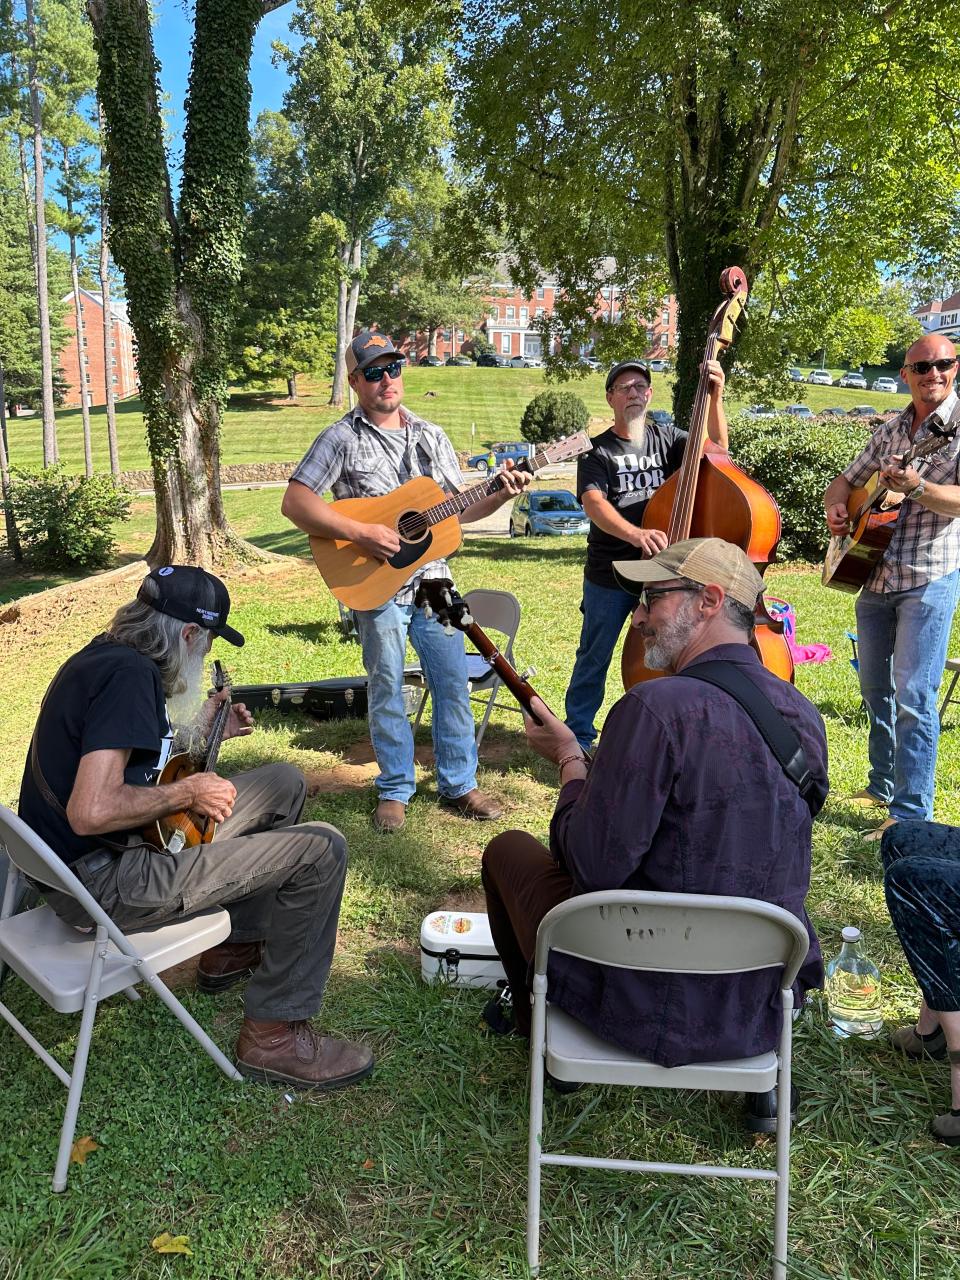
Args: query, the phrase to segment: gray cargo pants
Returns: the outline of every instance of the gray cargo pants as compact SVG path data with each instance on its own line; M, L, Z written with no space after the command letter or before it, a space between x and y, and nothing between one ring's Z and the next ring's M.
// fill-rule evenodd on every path
M89 854L73 867L80 881L124 932L157 925L215 906L227 907L232 918L231 942L265 941L263 960L246 987L244 1010L247 1017L293 1021L310 1018L319 1011L334 952L340 903L346 875L347 851L345 836L333 826L318 822L297 825L307 792L302 774L295 767L278 762L233 777L238 792L234 809L211 843L171 854L134 842L104 865L88 871L84 863L104 861ZM75 926L90 922L73 897L50 890L46 898L61 917Z

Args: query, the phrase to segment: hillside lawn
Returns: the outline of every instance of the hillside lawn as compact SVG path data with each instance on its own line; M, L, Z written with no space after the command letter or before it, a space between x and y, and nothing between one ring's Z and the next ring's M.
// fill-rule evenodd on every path
M487 839L514 826L545 837L557 789L555 771L526 748L515 713L496 713L481 750L480 784L507 802L501 823L469 824L437 808L429 743L429 711L418 737L419 791L402 834L378 838L368 823L375 801L366 723L263 715L253 736L226 745L224 772L283 758L301 766L312 784L305 817L333 822L348 836L351 860L335 964L321 1020L330 1032L365 1038L377 1055L372 1079L343 1093L285 1101L283 1091L224 1081L151 996L136 1006L114 998L99 1013L77 1136L91 1135L100 1148L72 1170L64 1197L49 1188L65 1091L7 1028L0 1032L5 1124L0 1139L0 1278L6 1280L120 1280L174 1276L220 1280L489 1280L526 1275L523 1239L526 1150L526 1055L520 1042L487 1037L478 1026L484 994L425 986L419 976L418 936L421 918L438 907L482 908L478 861ZM947 1065L907 1063L886 1043L840 1043L826 1027L822 997L798 1022L794 1064L802 1102L794 1134L790 1276L802 1280L938 1280L960 1276L960 1173L957 1153L930 1140L928 1120L949 1104ZM549 1280L668 1277L678 1280L761 1280L769 1275L773 1190L758 1184L548 1170L544 1177L542 1260ZM797 683L824 714L830 745L833 794L815 828L813 880L808 905L828 956L836 952L840 927L856 922L884 976L884 1014L891 1028L913 1015L919 1000L885 910L876 849L858 838L867 821L842 799L865 782L866 732L844 632L853 622L853 598L822 589L814 571L786 566L768 573L770 590L795 604L801 641L827 641L834 660L797 669ZM228 493L229 517L253 541L290 556L279 568L233 575L229 583L245 648L219 647L237 683L303 680L361 672L359 648L341 638L335 608L295 533L278 517L279 490ZM738 1097L589 1087L570 1097L547 1097L547 1142L565 1141L578 1153L669 1160L769 1164L774 1145L740 1129ZM516 654L550 704L561 710L578 637L584 539L511 540L469 537L454 563L460 587L503 586L517 593L524 613ZM37 614L0 626L2 701L0 800L13 804L40 695L59 664L98 631L132 589L103 580ZM77 1020L54 1014L11 979L3 997L65 1061L75 1042ZM241 992L202 998L183 974L177 992L223 1047L231 1049L241 1018ZM937 817L959 823L960 706L949 713L940 753ZM188 1236L193 1257L160 1258L149 1243L161 1231ZM148 501L127 533L150 534ZM620 692L615 667L608 684L607 708Z

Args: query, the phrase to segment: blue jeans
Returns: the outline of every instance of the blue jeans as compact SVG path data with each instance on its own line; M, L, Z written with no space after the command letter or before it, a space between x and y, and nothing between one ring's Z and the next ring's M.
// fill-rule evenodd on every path
M935 1011L960 1012L960 830L939 823L911 822L898 824L884 832L881 849L885 872L884 884L888 908L905 954L928 1006Z
M408 636L419 658L432 698L432 730L438 790L444 796L457 799L476 787L477 751L475 741L475 724L469 700L468 679L463 634L457 630L449 637L435 619L426 619L422 608L398 605L392 601L375 610L356 612L368 685L368 713L371 739L380 771L375 783L381 798L407 803L415 792L414 749L413 731L404 706L402 691L404 666Z
M620 589L601 586L585 579L580 610L583 616L581 635L573 672L565 701L566 724L575 734L581 747L589 751L597 735L594 719L604 699L606 678L612 655L626 620L638 606L637 597Z
M856 603L860 689L870 717L868 790L888 806L894 819L931 820L939 731L937 696L946 657L960 574L955 572L908 591L884 593L863 590Z

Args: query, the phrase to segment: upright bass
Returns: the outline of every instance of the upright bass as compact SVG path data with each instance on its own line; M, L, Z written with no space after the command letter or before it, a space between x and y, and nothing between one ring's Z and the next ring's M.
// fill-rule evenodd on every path
M711 319L682 465L653 495L644 512L642 527L664 530L670 544L692 537L719 537L742 548L761 573L774 558L781 531L780 512L773 497L733 462L728 452L707 438L709 378L705 366L733 341L736 322L743 309L749 292L745 274L740 267L729 267L721 274L720 287L725 297ZM780 624L771 618L760 599L752 643L765 667L786 680L793 680L793 661ZM622 676L625 689L662 673L645 667L643 638L635 627L629 629L622 654Z

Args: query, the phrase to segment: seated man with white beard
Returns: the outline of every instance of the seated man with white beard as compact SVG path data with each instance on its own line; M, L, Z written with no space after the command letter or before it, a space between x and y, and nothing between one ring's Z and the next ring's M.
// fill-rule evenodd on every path
M332 959L347 862L346 839L336 828L319 822L297 825L307 792L302 774L290 765L273 763L228 779L202 771L159 786L156 782L174 745L170 717L181 708L203 733L226 692L209 699L199 712L205 660L215 636L241 646L244 637L226 623L231 601L223 582L199 568L167 565L146 576L134 601L118 609L106 631L67 661L56 674L42 703L21 786L19 812L24 821L49 844L123 931L159 925L217 905L228 908L233 926L229 940L200 957L198 987L217 993L250 976L236 1051L238 1069L250 1078L329 1090L359 1081L373 1070L373 1054L362 1044L325 1037L308 1022L319 1010ZM184 810L220 823L212 843L161 851L144 841L145 826ZM73 897L46 890L47 901L67 923L84 929L91 922ZM251 733L253 720L241 703L231 707L224 738Z
M616 563L617 578L635 595L634 625L643 635L646 665L668 676L635 685L610 711L589 769L572 731L535 698L533 708L543 725L527 720L527 739L538 753L558 766L560 790L550 828L549 848L524 831L505 831L488 844L481 865L491 932L510 984L516 1031L530 1035L528 979L539 923L551 908L577 894L618 889L744 896L783 906L806 923L811 947L798 976L799 993L822 984L823 972L817 938L803 908L810 881L812 820L828 793L824 724L815 707L796 688L764 669L749 642L762 579L742 550L718 538L681 540L650 559ZM734 976L660 975L605 967L557 954L550 961L548 999L605 1039L666 1067L758 1055L776 1047L780 1030L779 973L771 969ZM705 679L719 668L730 668L765 697L802 745L808 774L802 794L738 699ZM746 1122L756 1132L775 1128L776 1098L752 1094ZM494 1032L511 1029L503 1008L491 1002L484 1015Z
M611 369L606 378L606 398L615 415L612 427L593 438L593 449L578 460L577 493L592 524L588 536L581 609L583 620L574 669L566 696L566 722L585 751L591 750L596 734L595 717L603 702L608 667L625 622L635 608L635 598L615 579L614 562L649 558L668 545L665 532L641 527L647 504L664 481L680 468L688 431L648 418L652 393L650 369L642 360L623 360ZM724 372L716 360L706 365L709 382L707 428L710 441L727 449L727 426L723 406Z

